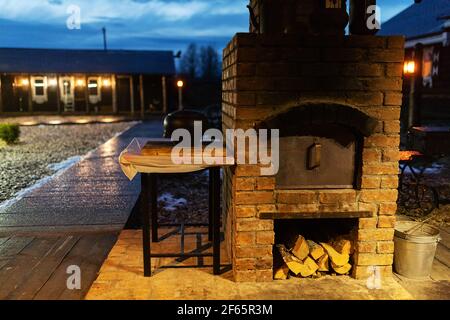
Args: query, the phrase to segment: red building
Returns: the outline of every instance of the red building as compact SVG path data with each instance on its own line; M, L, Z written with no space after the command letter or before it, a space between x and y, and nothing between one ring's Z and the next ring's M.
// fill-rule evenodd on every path
M422 84L420 102L420 117L423 122L434 122L443 120L448 122L450 119L450 0L415 0L412 5L388 21L383 24L379 35L404 35L406 38L405 51L406 49L406 59L413 59L414 52L416 49L416 55L421 57L419 65L416 65L416 70L420 70L422 79ZM410 89L409 79L406 78L404 88L405 98L404 105L408 105L408 93Z

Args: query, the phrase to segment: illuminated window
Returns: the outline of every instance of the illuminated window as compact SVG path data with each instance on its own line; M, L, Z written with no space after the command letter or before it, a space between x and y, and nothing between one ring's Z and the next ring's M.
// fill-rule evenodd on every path
M422 74L423 78L427 78L432 76L433 55L433 47L429 47L431 48L425 48L423 51L423 61Z
M34 84L35 96L44 96L45 94L45 86L44 79L42 78L37 78L34 80Z
M96 77L92 76L87 79L88 94L89 98L89 103L94 104L98 104L101 100L101 96L102 80L100 77Z
M43 76L30 76L30 79L29 84L31 84L30 89L31 87L31 94L33 102L40 104L47 102L48 97L47 96L47 77Z
M93 96L97 96L98 94L98 80L96 79L89 79L88 83L88 87L89 95Z

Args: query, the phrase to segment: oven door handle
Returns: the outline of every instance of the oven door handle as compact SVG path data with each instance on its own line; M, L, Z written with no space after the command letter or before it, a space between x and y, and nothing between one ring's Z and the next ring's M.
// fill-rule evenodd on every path
M318 143L315 143L309 147L308 150L308 169L311 170L318 168L321 164L322 145Z

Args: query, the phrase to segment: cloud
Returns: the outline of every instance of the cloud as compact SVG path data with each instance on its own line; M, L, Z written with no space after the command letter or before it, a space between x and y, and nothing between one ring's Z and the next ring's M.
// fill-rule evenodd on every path
M188 43L213 44L220 51L236 32L248 32L248 11L245 7L249 0L31 0L0 0L0 47L38 47L61 48L103 48L101 27L106 26L108 34L108 47L116 49L157 49L184 50ZM412 0L378 0L384 21L411 4ZM72 4L81 7L81 30L68 30L65 24L69 16L66 10Z
M214 44L219 51L232 37L237 32L244 32L248 30L248 12L246 8L247 0L32 0L0 0L0 30L8 32L0 32L0 47L38 47L61 48L102 48L102 36L101 29L104 25L107 29L108 47L118 49L159 49L182 50L191 42L197 42L201 44ZM80 6L81 16L81 30L68 30L65 23L69 17L67 10L70 4Z
M0 18L22 21L60 21L67 18L66 8L70 5L75 5L81 8L82 22L87 23L97 22L99 17L106 17L112 19L118 18L135 20L145 16L149 19L155 18L159 20L171 22L186 20L206 14L211 15L227 15L245 13L245 1L241 0L236 1L212 0L50 0L46 1L40 0L31 1L25 0L0 0Z

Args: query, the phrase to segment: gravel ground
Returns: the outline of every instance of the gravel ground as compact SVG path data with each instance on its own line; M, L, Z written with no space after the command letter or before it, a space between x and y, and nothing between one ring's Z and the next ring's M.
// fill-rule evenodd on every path
M22 189L32 185L40 179L55 173L47 165L61 162L73 156L81 156L105 142L116 134L121 132L131 127L134 123L115 123L113 124L97 124L75 125L43 126L21 127L21 135L20 142L14 145L7 146L3 144L0 145L0 202L4 201L12 197L16 193Z

